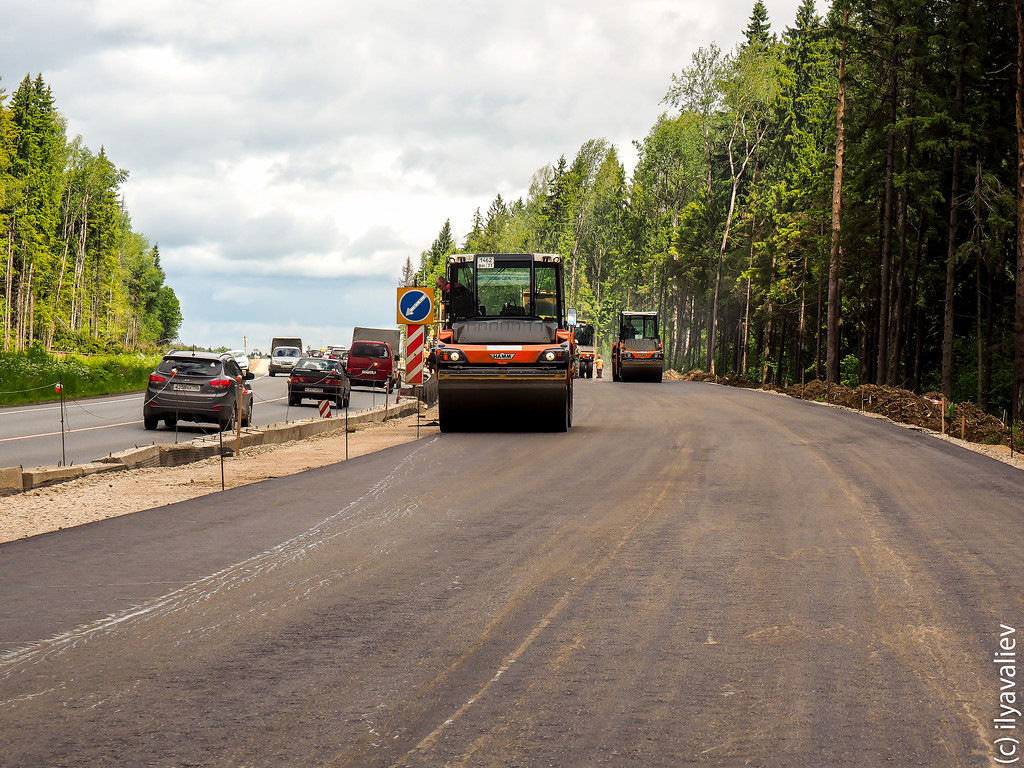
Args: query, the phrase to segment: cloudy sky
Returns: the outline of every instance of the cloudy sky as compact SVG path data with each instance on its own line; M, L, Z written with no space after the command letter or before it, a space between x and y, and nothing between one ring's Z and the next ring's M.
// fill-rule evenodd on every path
M349 343L353 325L395 327L395 288L407 257L416 264L448 218L460 243L478 206L484 212L499 192L507 202L526 195L533 172L565 155L570 162L584 141L602 137L617 146L629 172L635 159L631 142L643 138L661 112L672 74L687 65L694 50L713 42L727 50L739 42L754 0L519 0L515 3L393 0L295 0L289 3L182 0L0 0L0 85L10 94L26 74L42 74L68 123L69 132L131 174L122 191L135 229L159 245L163 268L183 307L182 341L199 345L267 348L273 335L300 335L308 344ZM792 26L800 0L766 0L773 32Z

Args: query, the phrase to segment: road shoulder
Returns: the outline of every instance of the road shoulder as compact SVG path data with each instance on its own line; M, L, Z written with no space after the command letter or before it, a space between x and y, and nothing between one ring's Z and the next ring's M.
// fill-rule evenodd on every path
M418 423L415 415L368 425L348 434L335 432L293 442L244 448L238 457L226 457L223 461L223 487L221 458L217 457L176 467L145 468L89 476L52 486L0 498L0 543L12 541L136 512L278 477L290 475L346 460L433 435L438 433L435 408L424 412Z

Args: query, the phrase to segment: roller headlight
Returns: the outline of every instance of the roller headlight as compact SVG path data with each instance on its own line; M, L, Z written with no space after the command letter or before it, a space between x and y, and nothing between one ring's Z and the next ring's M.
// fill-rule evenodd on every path
M439 350L437 354L439 358L442 362L448 362L457 363L462 361L464 355L460 350L456 349L449 350L445 349L446 350Z
M556 348L550 348L541 352L538 358L538 363L562 363L569 359L569 352L564 348L558 347Z

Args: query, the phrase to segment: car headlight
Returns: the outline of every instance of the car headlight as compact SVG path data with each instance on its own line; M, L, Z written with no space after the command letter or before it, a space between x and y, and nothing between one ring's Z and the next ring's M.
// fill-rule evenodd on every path
M634 358L632 353L627 351L628 352L623 352L623 359L630 359Z

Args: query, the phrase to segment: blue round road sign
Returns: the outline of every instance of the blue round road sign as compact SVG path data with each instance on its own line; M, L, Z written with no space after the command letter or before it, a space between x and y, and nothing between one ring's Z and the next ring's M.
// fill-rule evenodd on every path
M402 317L410 323L419 324L431 317L433 310L431 298L425 291L414 289L406 292L399 301L399 311Z

